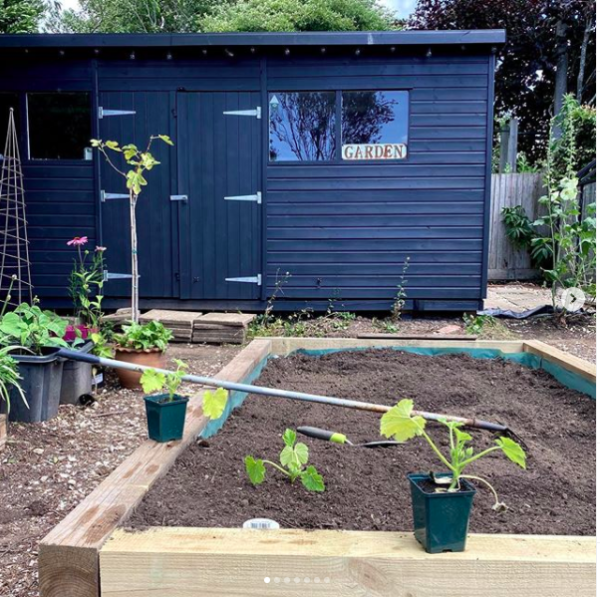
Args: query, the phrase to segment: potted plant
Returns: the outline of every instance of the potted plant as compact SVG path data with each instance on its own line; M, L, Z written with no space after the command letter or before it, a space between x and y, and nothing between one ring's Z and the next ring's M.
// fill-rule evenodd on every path
M144 396L147 417L148 433L150 439L159 442L165 442L181 439L183 435L188 397L176 394L189 367L182 361L175 359L177 370L167 374L151 369L145 370L140 379L144 392L149 395ZM166 390L166 393L154 394Z
M506 505L500 502L496 491L492 485L483 478L464 474L465 468L486 455L501 451L509 460L526 469L526 455L522 447L510 438L502 437L495 440L495 445L477 454L467 445L473 437L461 429L462 423L451 421L441 421L449 430L449 456L445 456L426 431L426 420L420 416L413 416L413 401L404 399L382 416L380 429L383 436L403 443L415 437L423 437L447 470L443 473L417 473L408 475L411 490L415 537L423 546L428 553L440 553L446 551L464 551L466 543L472 501L476 491L470 480L482 483L489 488L495 499L493 509L499 512L507 509Z
M135 322L123 326L123 333L114 335L115 345L115 360L156 368L165 368L166 362L164 353L173 334L157 321L151 321L143 325ZM129 389L140 389L141 372L117 369L117 375L122 386Z
M0 319L0 345L11 348L14 360L18 363L18 370L21 378L20 389L13 385L10 395L14 398L23 394L26 400L13 401L13 408L10 409L9 418L14 421L33 422L43 421L54 417L58 411L62 381L63 361L57 354L59 348L69 346L63 339L68 322L50 311L42 311L36 304L30 305L23 303L13 311L3 314Z
M73 323L68 325L63 339L75 349L85 353L92 352L94 344L92 336L99 333L103 313L101 307L103 297L104 275L104 247L97 247L93 253L83 247L89 242L87 236L72 238L66 245L77 248L77 257L74 261L73 268L69 278L69 293L73 302L75 314L75 319ZM92 364L71 360L67 360L64 364L60 404L78 404L81 396L92 393Z

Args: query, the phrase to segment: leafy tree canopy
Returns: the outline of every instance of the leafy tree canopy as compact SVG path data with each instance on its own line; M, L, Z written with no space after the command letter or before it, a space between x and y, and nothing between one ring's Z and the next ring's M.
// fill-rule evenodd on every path
M552 111L558 53L557 23L562 22L566 27L566 50L568 58L567 91L576 92L579 87L583 103L595 100L595 0L419 0L409 26L418 29L479 29L502 28L507 29L507 44L499 50L498 67L496 77L496 109L498 114L509 112L520 119L519 143L532 162L544 157ZM581 52L585 45L586 29L588 38L586 52ZM583 81L578 83L579 71L583 71ZM583 69L579 68L583 59Z
M241 0L231 4L219 4L211 14L201 21L200 30L213 32L272 31L288 32L299 31L338 31L383 30L392 28L393 20L391 13L382 7L374 0Z
M16 34L37 32L39 24L45 12L46 8L44 0L0 0L0 33Z
M55 32L98 33L159 33L194 32L198 31L198 22L218 0L79 0L80 10L67 10L55 16L49 28Z

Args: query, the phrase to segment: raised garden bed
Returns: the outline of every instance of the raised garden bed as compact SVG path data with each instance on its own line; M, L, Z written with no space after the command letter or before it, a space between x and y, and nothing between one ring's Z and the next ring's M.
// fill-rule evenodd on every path
M579 454L565 453L579 468L571 476L583 478L571 495L556 494L550 478L569 466L546 454L543 428L553 421L541 418L527 441L532 455L530 472L510 472L518 490L502 485L504 462L491 460L500 467L495 482L513 510L494 522L485 515L487 497L482 490L475 507L472 531L558 533L552 537L536 535L470 535L466 553L426 555L408 532L309 530L258 531L234 529L160 527L134 532L116 528L127 521L152 484L171 468L176 458L206 425L199 397L191 399L183 442L163 444L145 443L43 541L40 550L40 580L43 597L124 596L132 593L184 597L195 595L294 595L296 581L308 584L305 591L320 595L458 595L456 586L468 586L477 595L506 595L508 585L533 597L555 594L595 595L595 537L575 536L594 532L593 517L577 506L578 523L564 521L564 499L583 500L594 491L594 473L584 470L593 451L586 453L587 431ZM204 511L190 523L237 526L249 516L267 514L290 526L339 528L384 529L409 529L395 511L406 509L402 494L408 494L403 467L414 468L415 445L368 453L374 473L387 466L387 478L360 485L368 491L352 495L315 524L309 522L320 507L334 505L346 481L357 482L356 469L363 457L361 450L310 442L314 459L324 458L321 466L329 491L312 503L299 491L301 502L287 501L286 488L274 478L271 485L250 490L243 475L218 487L223 491L213 500L206 491L217 475L236 474L213 464L210 473L202 469L194 476L198 492L194 511ZM420 342L416 341L275 339L254 341L220 373L221 378L239 382L257 376L268 354L285 354L299 348L341 348L392 345L492 349L508 353L526 353L542 357L541 365L557 373L556 365L567 371L567 383L595 384L595 367L537 342ZM282 431L277 425L321 424L314 420L295 421L301 412L318 407L277 402L278 409L266 408L264 399L251 399L211 443L216 449L234 431L243 452L270 456L272 438ZM569 411L574 429L549 428L548 435L580 434L577 417L585 418L592 405L544 376L538 376L546 385L541 387L558 414ZM347 410L328 409L328 425L340 425L354 439L376 439L377 417L364 413L355 421ZM505 383L492 361L479 362L491 369L476 400L465 406L459 391L453 399L482 416L480 399L486 405L499 395L498 386ZM505 419L526 434L510 417L529 415L506 396L482 412ZM325 388L312 385L319 376L302 386L302 367L279 371L279 385L323 392ZM510 389L525 402L542 400L540 391L527 393L529 372ZM542 492L553 492L557 514L552 516L543 502L536 502L535 486L527 475L536 477ZM192 447L169 474L175 476L189 457L195 467L198 448ZM268 425L261 437L241 425L247 416L259 426ZM161 524L182 524L182 519L168 520L167 506L173 506L172 496L163 504ZM401 399L392 388L401 381L390 376L387 381L387 401ZM259 512L244 511L244 493L261 506ZM264 508L281 496L287 516L279 509L267 513ZM369 502L365 511L347 510L353 499ZM265 372L264 384L277 382L277 365ZM359 391L363 400L375 391L372 378ZM145 505L130 520L142 525L149 508ZM526 504L545 513L540 519L527 514ZM440 388L451 387L452 374L440 377ZM446 357L464 369L465 357ZM269 415L251 419L255 406ZM406 375L402 380L403 387L418 382ZM257 502L258 493L268 495L269 501ZM346 389L337 385L331 392L340 395ZM443 404L453 406L449 390ZM423 408L439 402L426 403L414 396ZM410 452L405 464L399 450ZM365 370L365 378L374 373L372 365ZM347 375L356 370L356 363L346 370ZM434 378L432 371L422 371L430 379ZM246 443L244 432L255 441ZM330 383L344 383L335 376ZM514 365L499 366L509 371Z

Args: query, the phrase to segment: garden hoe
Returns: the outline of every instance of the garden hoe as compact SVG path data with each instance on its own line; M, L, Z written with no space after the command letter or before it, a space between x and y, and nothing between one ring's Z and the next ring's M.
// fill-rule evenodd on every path
M355 447L373 448L390 447L402 445L401 442L390 440L381 440L358 444L355 444L349 440L345 434L340 433L309 426L297 427L297 432L305 436L330 442Z
M378 413L385 413L391 410L391 406L370 403L352 400L263 387L189 374L182 377L184 381L227 390L259 395L276 397L307 402L312 402ZM173 372L172 371L109 359L62 348L57 352L60 357L110 368L123 369L140 372L151 369L167 375ZM420 411L415 410L412 414L416 416L420 416L430 421L438 421L442 420L459 422L468 427L487 430L495 433L515 435L507 426L489 421L450 415Z

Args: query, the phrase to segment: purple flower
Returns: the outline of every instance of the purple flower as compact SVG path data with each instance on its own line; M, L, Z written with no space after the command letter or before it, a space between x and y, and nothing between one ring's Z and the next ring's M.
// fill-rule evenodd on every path
M107 250L107 248L103 246L96 246L95 251L99 253L102 253Z

